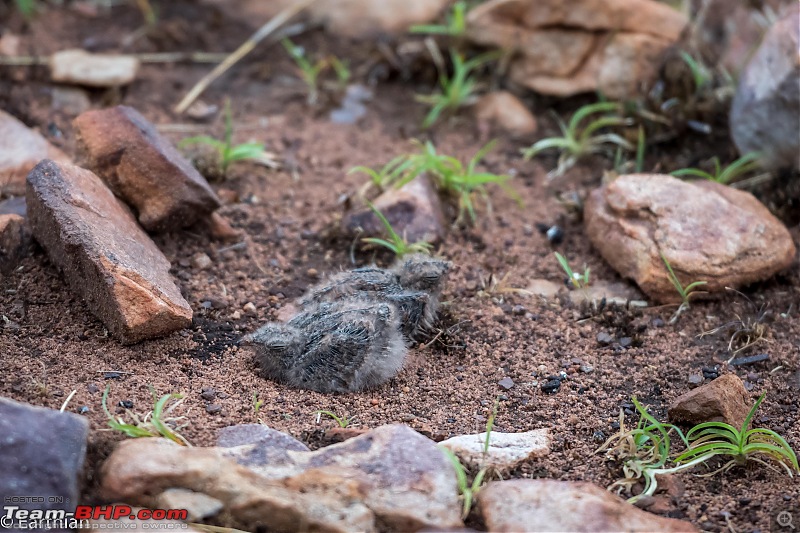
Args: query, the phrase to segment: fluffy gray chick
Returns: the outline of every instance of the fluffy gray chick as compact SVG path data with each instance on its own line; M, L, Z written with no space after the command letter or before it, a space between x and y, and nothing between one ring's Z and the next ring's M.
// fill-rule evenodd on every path
M359 268L339 273L309 289L306 295L299 299L298 304L302 307L322 302L330 302L352 297L365 298L392 303L400 310L403 335L409 338L417 337L423 330L431 327L437 315L440 295L451 263L421 254L415 254L399 260L389 269L384 269L373 266Z
M407 354L407 349L400 329L398 309L393 305L385 302L371 302L360 298L317 304L285 323L269 323L243 339L243 343L255 346L257 361L266 377L296 387L325 393L338 392L354 392L380 385L392 378L401 370Z

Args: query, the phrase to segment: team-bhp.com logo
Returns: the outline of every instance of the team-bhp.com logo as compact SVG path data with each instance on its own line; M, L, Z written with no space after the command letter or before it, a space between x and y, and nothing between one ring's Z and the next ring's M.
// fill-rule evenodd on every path
M80 505L72 512L51 509L45 510L35 510L23 509L18 506L6 505L3 509L3 514L0 518L0 529L72 529L89 528L88 520L98 520L103 519L115 521L134 520L150 520L154 521L171 520L186 520L188 516L188 511L184 509L134 509L126 505L92 506Z

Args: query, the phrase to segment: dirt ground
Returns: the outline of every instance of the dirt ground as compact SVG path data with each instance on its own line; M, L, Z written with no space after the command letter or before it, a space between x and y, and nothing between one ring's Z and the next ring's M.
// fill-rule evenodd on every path
M401 421L437 440L483 430L495 399L500 398L495 430L512 432L550 427L555 440L550 456L523 465L512 476L587 480L607 487L620 470L594 451L616 428L620 407L632 415L630 397L635 394L663 421L669 401L692 388L690 375L736 372L755 398L763 391L768 395L754 422L777 431L800 450L800 271L796 262L790 271L744 291L754 304L732 293L712 302L698 302L674 325L666 324L675 308L608 308L595 315L563 301L549 301L491 289L491 277L506 278L505 288L526 288L532 279L564 280L552 251L564 253L574 266L589 265L594 280L622 281L590 246L582 227L556 199L553 190L575 190L581 182L600 183L604 160L591 160L548 189L543 165L522 160L518 150L530 143L504 139L486 159L485 169L514 175L513 184L525 203L522 209L498 189L492 191L493 213L482 212L476 228L453 230L436 252L456 265L444 293L445 307L438 327L445 332L429 346L413 349L405 371L385 386L360 394L330 395L288 389L257 376L251 353L234 345L238 338L268 320L324 274L351 267L351 240L332 238L329 229L343 210L339 200L363 183L363 176L346 174L355 165L377 166L410 149L410 138L433 139L439 151L467 159L486 141L467 112L426 132L419 129L426 110L412 98L431 91L430 72L406 80L377 60L370 47L339 41L317 32L296 39L308 49L351 59L359 81L377 80L366 117L357 125L332 124L325 108L309 108L291 62L279 46L260 48L202 95L205 102L219 104L230 95L239 141L258 140L285 162L282 171L238 164L226 181L213 183L228 203L220 212L244 235L239 242L221 243L194 229L155 237L195 314L193 328L162 339L124 347L108 337L104 327L69 288L38 246L13 275L0 278L0 312L9 322L0 329L0 396L58 409L72 390L77 390L67 409L87 415L92 427L84 493L85 502L98 502L95 470L122 437L107 430L100 397L109 383L111 405L128 400L141 416L152 408L151 384L159 394L184 393L185 437L196 446L213 445L219 427L258 420L318 447L334 421L314 415L319 408L355 418L351 426L363 429ZM796 480L758 465L707 478L681 474L687 490L663 514L688 520L707 531L778 531L773 518L782 510L800 515L800 492ZM68 8L51 9L26 26L17 14L6 14L0 26L22 36L22 54L44 55L69 46L118 51L120 39L141 26L137 10L122 6L92 18ZM200 133L222 134L221 118L206 123L172 115L171 108L210 67L201 65L144 65L135 84L118 91L90 91L93 107L121 103L136 107L175 141ZM250 30L190 1L164 2L159 28L123 51L231 51ZM71 154L73 146L71 116L50 110L53 88L43 67L0 67L0 105ZM728 335L697 336L733 319L754 315L760 306L768 308L766 339L739 355L770 354L766 362L728 368ZM684 160L707 157L705 139L689 139L683 144L663 145L652 158ZM568 113L582 102L530 99L545 134L554 125L546 110ZM560 223L566 232L564 242L554 248L534 225ZM563 370L569 375L555 393L545 394L540 385ZM356 264L388 262L389 256L357 252ZM202 251L213 260L208 269L196 269L191 258ZM599 333L609 333L615 341L605 346L596 340ZM497 383L508 376L515 383L507 391ZM255 315L242 310L249 301L256 305ZM795 243L800 245L800 227L792 228ZM264 402L256 417L253 396ZM717 146L731 151L728 141L716 139Z

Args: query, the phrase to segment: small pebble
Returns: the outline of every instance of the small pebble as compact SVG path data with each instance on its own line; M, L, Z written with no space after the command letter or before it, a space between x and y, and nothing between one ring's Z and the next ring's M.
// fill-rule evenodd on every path
M231 316L231 319L236 321L241 319L241 315L242 316L240 311L237 310L233 312Z
M370 404L373 406L377 406L379 404L379 400L374 398L370 400Z
M119 402L119 406L123 407L127 409L132 409L134 405L133 401L127 400L123 400Z
M306 271L306 275L309 277L315 278L318 277L319 273L316 269L312 268L310 268Z
M583 365L581 366L580 367L580 371L584 373L590 373L594 371L594 370L593 366L589 365Z
M498 382L498 385L505 390L510 390L514 385L514 381L509 377L505 377Z
M247 302L243 307L242 309L246 314L251 315L256 314L257 310L256 305L252 302Z
M609 334L605 332L600 332L602 333L598 333L596 339L599 344L603 345L607 345L611 344L614 340L612 336Z
M206 406L206 409L207 413L212 414L216 414L221 412L222 410L222 406L218 404L211 404Z
M564 236L564 232L559 226L555 225L546 230L546 236L549 242L553 244L559 244L563 242Z
M693 385L698 385L702 383L704 379L702 375L698 374L691 374L688 378L688 382Z
M211 401L215 399L217 395L217 393L216 389L212 388L203 388L201 392L201 396L203 399L207 401Z
M90 408L87 406L82 406L78 409L78 413L81 414L86 414L90 412Z
M632 345L633 341L631 337L623 337L619 339L619 343L621 347L626 348L630 347Z
M719 377L719 369L716 367L702 367L702 373L704 378L709 380L713 380Z
M561 385L561 381L558 379L551 379L541 385L541 390L547 394L552 394L556 393L559 389Z
M527 311L527 309L522 305L516 305L512 307L512 314L515 315L519 316L524 315Z
M99 387L95 384L93 383L91 383L87 385L87 391L92 394L96 393L99 391Z
M204 270L208 268L212 265L212 260L207 254L203 253L196 253L192 258L192 266L200 270Z

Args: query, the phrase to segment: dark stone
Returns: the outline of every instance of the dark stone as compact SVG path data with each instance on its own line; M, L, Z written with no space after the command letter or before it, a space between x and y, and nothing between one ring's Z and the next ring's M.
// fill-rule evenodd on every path
M557 379L551 379L541 385L542 391L548 394L552 394L556 393L559 389L561 385L561 381Z
M5 398L0 399L0 495L33 497L42 498L41 501L20 501L12 504L27 510L55 510L74 511L80 494L78 485L85 457L89 427L88 420L78 415L24 404ZM70 531L67 529L50 529L55 532Z

